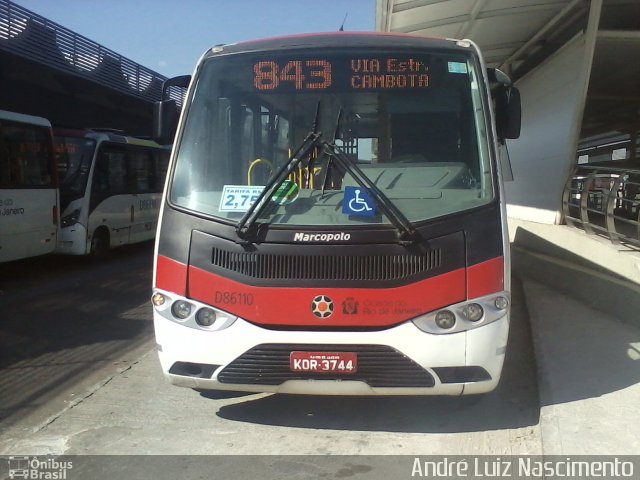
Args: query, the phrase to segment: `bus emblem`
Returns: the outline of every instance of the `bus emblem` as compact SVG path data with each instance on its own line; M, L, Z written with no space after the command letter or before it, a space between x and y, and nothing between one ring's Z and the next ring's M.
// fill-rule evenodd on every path
M317 295L313 300L311 305L312 313L316 316L320 318L327 318L332 315L333 311L333 301L328 297L324 295Z
M342 305L343 313L351 315L352 314L357 314L358 312L358 306L359 302L354 298L352 297L348 297L343 301Z

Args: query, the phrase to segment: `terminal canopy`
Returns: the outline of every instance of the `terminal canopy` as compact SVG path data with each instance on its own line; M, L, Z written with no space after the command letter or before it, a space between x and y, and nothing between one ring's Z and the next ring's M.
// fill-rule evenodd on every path
M484 55L488 66L501 68L513 75L526 61L530 60L552 42L564 43L566 34L574 24L583 24L588 12L589 2L581 0L377 0L376 19L376 30L460 39L469 38L478 44Z

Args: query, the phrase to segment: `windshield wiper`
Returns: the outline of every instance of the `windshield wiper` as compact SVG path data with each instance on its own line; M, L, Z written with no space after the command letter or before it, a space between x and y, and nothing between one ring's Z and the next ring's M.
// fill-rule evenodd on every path
M415 243L420 236L411 223L407 218L396 206L364 173L356 164L350 161L337 145L324 141L321 143L325 154L329 156L327 167L330 168L330 163L332 158L347 172L351 174L355 181L361 186L369 190L372 195L383 212L397 229L399 243L406 245ZM326 181L326 177L323 183L323 188Z
M236 235L247 242L256 237L256 221L271 202L272 197L284 181L310 153L314 148L320 145L323 147L323 153L328 156L327 171L321 188L324 192L331 163L333 158L341 166L344 171L350 173L357 183L370 191L382 211L396 228L398 235L398 243L405 245L414 244L420 236L411 223L406 217L384 193L367 177L357 165L349 160L344 153L335 144L340 119L342 115L342 106L339 110L332 141L321 140L323 133L318 131L318 124L320 115L321 101L318 101L315 117L312 129L289 159L267 183L258 197L235 227Z
M322 133L317 131L320 106L319 101L314 122L313 128L307 135L302 143L289 159L267 183L255 202L251 205L245 214L235 227L236 233L239 237L245 240L249 240L255 237L255 225L256 221L271 201L271 199L284 180L295 170L300 162L307 157L320 140Z

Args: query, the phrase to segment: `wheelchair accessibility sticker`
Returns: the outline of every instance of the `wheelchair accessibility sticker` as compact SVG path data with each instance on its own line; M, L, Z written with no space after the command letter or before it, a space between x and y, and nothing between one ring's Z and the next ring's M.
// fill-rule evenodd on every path
M375 202L367 191L361 187L345 186L344 198L342 208L342 213L350 215L368 217L372 217L376 215Z

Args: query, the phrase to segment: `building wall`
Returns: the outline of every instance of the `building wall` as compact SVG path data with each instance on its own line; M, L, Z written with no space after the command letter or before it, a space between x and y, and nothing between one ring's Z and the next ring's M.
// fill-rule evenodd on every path
M593 59L602 4L602 0L592 0L587 30L579 34L515 84L521 90L522 106L522 133L520 139L507 142L514 180L505 184L508 216L517 219L558 225L562 220L562 194L566 181L576 162L578 142Z
M522 133L518 140L507 142L514 180L505 184L505 189L509 216L544 223L557 223L561 209L562 193L568 173L576 160L576 136L581 120L581 104L585 91L579 86L585 83L581 78L586 60L586 44L584 35L580 35L517 83L522 99Z

